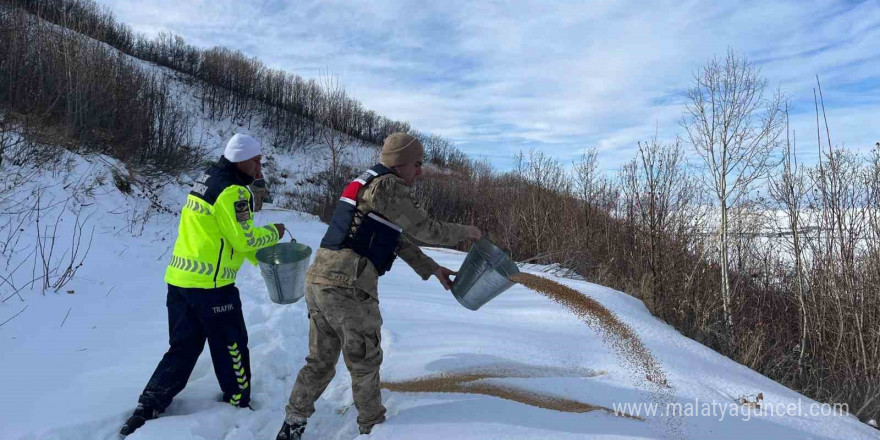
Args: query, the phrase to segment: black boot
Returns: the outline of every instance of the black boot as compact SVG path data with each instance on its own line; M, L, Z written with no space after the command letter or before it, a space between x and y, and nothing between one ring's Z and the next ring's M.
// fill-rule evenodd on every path
M146 421L155 419L158 417L159 411L149 406L144 405L143 403L139 403L132 415L124 424L120 431L120 433L123 437L131 434L136 430L145 424Z
M276 437L276 440L301 440L303 434L306 426L306 421L298 422L293 424L289 424L285 421Z
M219 394L216 401L220 402L227 403L234 407L238 408L254 410L249 401L247 402L232 403L230 400L224 398L224 394Z

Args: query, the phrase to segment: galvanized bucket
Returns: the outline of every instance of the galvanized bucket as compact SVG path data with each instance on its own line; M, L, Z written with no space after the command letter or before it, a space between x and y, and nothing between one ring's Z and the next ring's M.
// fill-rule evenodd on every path
M305 293L305 277L312 249L308 246L295 242L277 243L272 247L260 249L256 254L260 269L267 286L270 298L274 302L280 304L291 304L301 299Z
M462 266L459 270L451 289L453 294L460 304L471 310L476 310L515 284L509 278L513 275L519 273L517 266L504 251L487 239L483 238L476 242L469 251Z

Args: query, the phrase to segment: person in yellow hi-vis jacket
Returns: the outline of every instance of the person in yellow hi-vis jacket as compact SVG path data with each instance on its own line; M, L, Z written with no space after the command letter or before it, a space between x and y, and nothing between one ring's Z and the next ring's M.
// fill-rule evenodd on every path
M125 437L165 410L175 395L183 390L207 339L216 375L225 401L236 407L249 407L251 379L247 333L242 313L239 292L235 285L236 274L245 259L256 265L255 253L259 249L275 245L284 233L284 225L278 224L256 227L253 223L252 197L247 187L261 171L260 162L262 158L260 143L250 136L236 134L229 141L220 159L197 180L182 209L177 240L164 278L168 286L167 300L170 347L160 362L141 395L137 408L119 432Z

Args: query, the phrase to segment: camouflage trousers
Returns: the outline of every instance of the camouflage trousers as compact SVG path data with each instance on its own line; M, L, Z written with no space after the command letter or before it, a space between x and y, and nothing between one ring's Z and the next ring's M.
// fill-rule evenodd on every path
M306 358L306 364L299 372L286 409L286 417L289 423L310 417L315 411L314 404L324 391L334 376L340 351L351 376L353 397L358 412L357 423L362 426L371 426L384 421L385 409L381 401L379 369L384 355L380 345L380 331L382 322L378 301L360 289L307 283L305 299L308 307L310 324L309 337L309 354Z

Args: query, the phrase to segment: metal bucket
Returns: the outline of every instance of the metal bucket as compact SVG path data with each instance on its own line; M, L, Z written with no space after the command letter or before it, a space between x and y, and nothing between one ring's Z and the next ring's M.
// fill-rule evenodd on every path
M504 251L487 239L483 238L476 242L471 248L455 279L451 290L456 299L465 307L471 310L476 310L515 284L509 277L520 272L517 266Z
M308 246L294 242L277 243L271 247L258 250L256 256L271 299L274 303L283 304L291 304L301 299L305 293L305 277L312 249Z

